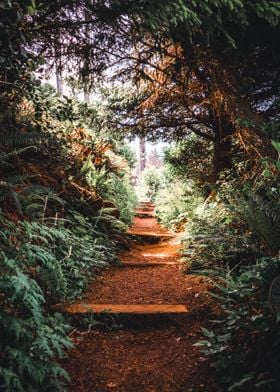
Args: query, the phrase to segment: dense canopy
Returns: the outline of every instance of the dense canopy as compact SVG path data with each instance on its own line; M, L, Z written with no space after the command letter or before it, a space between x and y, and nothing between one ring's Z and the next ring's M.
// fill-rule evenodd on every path
M275 391L279 385L279 308L278 299L280 225L279 183L280 169L280 1L244 0L3 0L0 4L0 285L0 336L0 391L59 391L67 380L66 372L56 362L72 344L67 332L69 327L62 315L54 312L54 304L77 300L89 286L100 269L116 260L121 249L129 247L126 232L133 219L137 193L140 202L147 198L153 203L158 220L175 232L182 232L182 265L186 273L210 275L219 312L209 315L202 340L196 343L205 357L211 358L224 389L230 391ZM169 142L161 158L156 149L145 157L145 140ZM141 163L137 160L126 141L140 137ZM48 79L56 76L57 90L48 83ZM90 320L90 328L99 322Z

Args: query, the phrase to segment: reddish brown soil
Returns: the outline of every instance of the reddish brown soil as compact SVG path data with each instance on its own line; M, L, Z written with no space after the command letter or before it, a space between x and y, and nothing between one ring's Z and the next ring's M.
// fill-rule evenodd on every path
M142 268L126 267L121 269L117 267L111 269L102 275L85 296L84 303L112 303L133 304L137 303L156 304L160 304L164 303L169 304L181 303L190 306L197 307L201 303L199 296L203 294L207 287L202 278L183 275L180 271L179 265L168 265L149 268Z
M178 265L147 267L113 267L104 272L85 295L84 303L141 304L166 304L185 303L190 312L185 315L153 316L141 316L133 315L123 319L118 317L116 322L122 324L121 328L110 330L104 328L86 333L77 333L72 335L75 346L63 364L73 380L67 389L72 392L106 392L110 391L121 392L218 392L219 388L215 384L207 363L201 356L198 349L192 345L200 338L201 326L205 326L211 317L211 303L205 292L209 286L206 280L196 277L183 275ZM134 242L130 251L120 254L123 261L147 263L161 261L177 261L179 256L179 245L172 241L153 245L140 245ZM167 232L152 218L135 218L133 230L143 230L160 233Z
M134 223L132 227L131 231L137 233L137 232L156 233L164 233L164 234L168 233L166 229L161 226L157 221L156 218L145 218L135 217L134 219Z
M159 244L152 244L154 245L144 244L146 245L134 243L130 251L122 252L120 255L120 259L124 262L135 262L135 263L139 262L143 263L156 262L160 262L165 261L170 262L178 260L179 256L179 245L175 241L171 241L167 242L165 241Z

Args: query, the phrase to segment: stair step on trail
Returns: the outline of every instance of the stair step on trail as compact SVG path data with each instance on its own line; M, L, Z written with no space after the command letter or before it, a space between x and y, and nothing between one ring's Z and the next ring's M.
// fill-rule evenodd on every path
M56 309L62 311L63 313L74 314L99 313L122 314L132 315L135 314L147 315L168 314L184 314L189 312L185 304L97 304L75 303L75 304L64 306L59 304L55 306Z
M125 233L128 235L139 237L152 237L162 239L171 239L175 237L173 234L166 233L162 233L139 231L135 231L129 230Z
M153 213L152 214L153 210L148 210L148 211L140 209L137 209L134 214L135 217L146 218L155 218L155 217Z
M150 218L154 218L154 215L150 214L135 213L137 214L133 215L138 218L146 219Z
M122 262L120 266L121 267L136 267L145 268L162 266L175 265L179 265L178 262L173 262L161 261L159 262Z

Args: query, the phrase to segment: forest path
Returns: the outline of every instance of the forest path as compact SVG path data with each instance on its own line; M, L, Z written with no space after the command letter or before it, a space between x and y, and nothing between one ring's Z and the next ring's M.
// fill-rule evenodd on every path
M209 300L205 294L208 286L203 278L183 274L178 263L180 246L178 239L159 224L153 216L153 204L143 202L136 211L134 223L128 234L132 239L130 251L125 251L120 254L122 265L109 268L93 283L82 302L68 306L64 310L75 315L84 313L108 311L113 314L114 322L109 329L105 327L91 330L87 333L76 332L72 337L76 347L69 353L69 357L63 364L73 380L67 389L72 392L196 392L202 391L209 392L219 391L211 378L207 363L201 358L199 351L193 344L199 339L201 326L205 325L209 316Z

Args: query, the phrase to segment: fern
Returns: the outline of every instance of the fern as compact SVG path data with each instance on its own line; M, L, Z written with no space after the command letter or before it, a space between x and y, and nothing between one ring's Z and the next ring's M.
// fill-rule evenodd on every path
M0 289L1 293L0 300L1 309L0 316L0 326L1 340L0 349L3 354L0 359L0 389L10 391L33 391L62 390L63 380L67 380L67 374L55 362L55 358L61 357L66 349L71 346L66 334L68 328L62 317L58 315L50 316L46 311L52 303L66 299L71 300L80 295L94 275L97 269L102 267L115 258L115 247L93 222L75 212L69 215L69 219L60 219L44 221L40 219L31 222L23 221L16 224L6 220L0 213L0 244L2 251L0 258Z
M280 247L280 214L279 205L272 201L267 201L262 197L255 193L249 193L247 197L245 196L242 203L239 204L239 208L245 219L248 223L253 232L260 238L264 240L269 249L273 252L279 251Z
M279 330L279 313L274 314L268 304L269 288L273 279L279 272L279 258L260 258L255 265L248 266L236 271L232 271L222 268L207 273L215 277L216 291L211 294L223 310L220 319L212 321L213 325L211 329L202 329L204 339L194 344L201 348L203 353L210 357L213 361L226 390L253 390L274 391L279 382L279 370L278 366L279 360L280 337Z
M19 264L2 253L0 260L0 269L6 273L0 277L1 300L0 327L1 337L0 382L0 389L9 391L42 390L48 390L51 385L59 387L60 381L67 376L64 371L55 363L49 363L57 356L61 356L64 349L71 346L66 334L67 328L63 320L57 316L51 317L43 313L44 295L37 282L29 277L27 273L28 269L23 261ZM41 352L34 350L37 339L41 342Z
M263 286L266 292L268 293L269 288L274 278L278 275L280 275L280 257L264 257L260 259L259 259L257 263L257 267L259 276L261 277L262 283Z
M51 190L45 187L37 185L30 185L32 186L25 187L22 191L18 193L18 196L21 200L23 210L25 214L33 218L40 218L43 220L45 219L46 215L52 213L60 208L65 206L66 202L55 193Z
M37 147L33 146L28 146L23 148L22 148L18 150L14 150L8 153L2 153L0 156L0 163L2 164L6 162L12 158L15 158L13 157L18 156L23 153L30 150L37 150Z
M42 142L44 138L43 134L36 131L28 131L24 132L20 130L16 126L11 129L2 129L0 133L0 147L11 148L26 147L30 148L30 147L34 148ZM26 128L26 124L22 124L22 128ZM20 125L17 126L20 127Z

